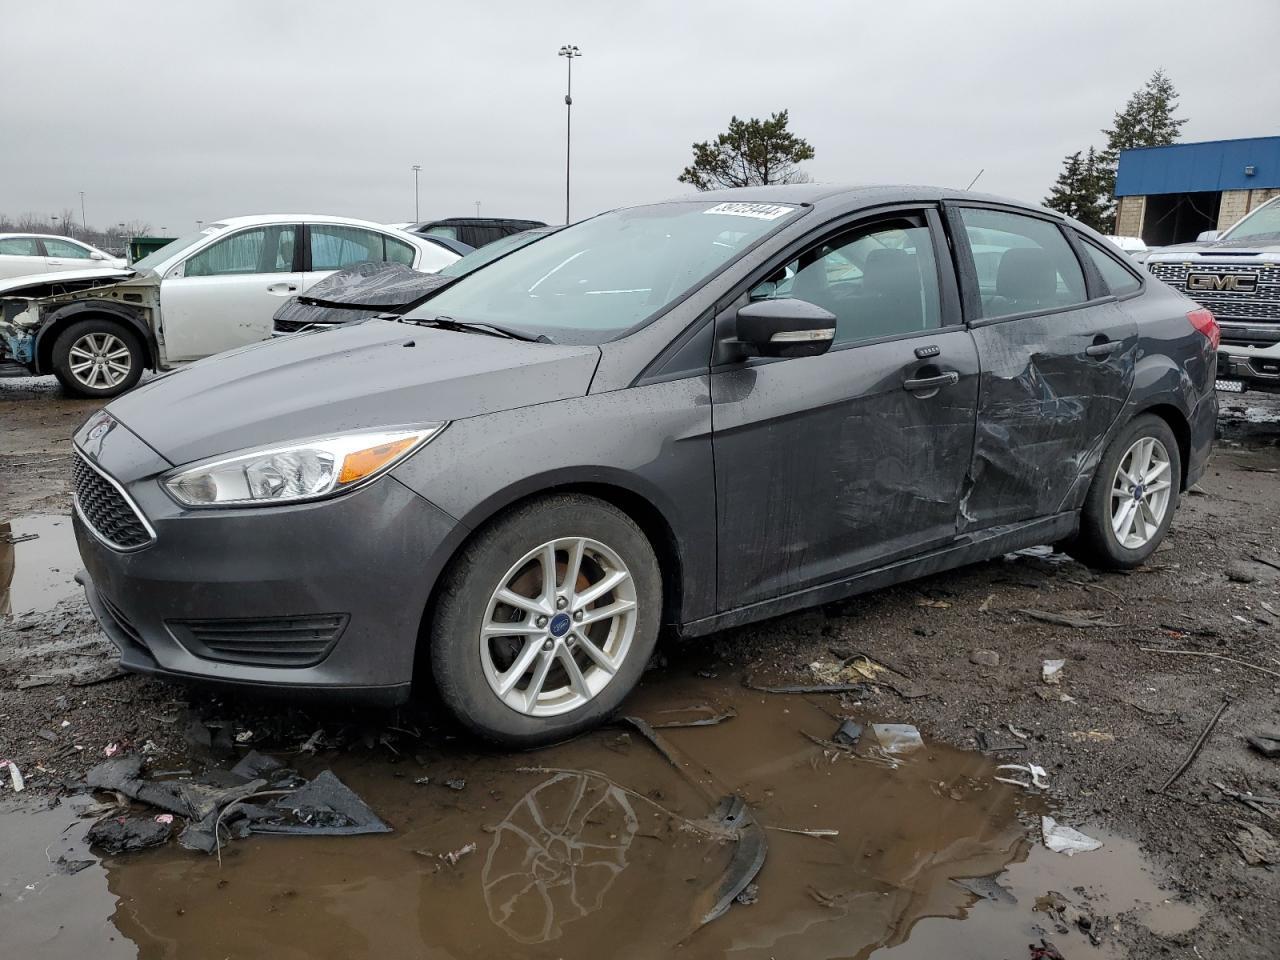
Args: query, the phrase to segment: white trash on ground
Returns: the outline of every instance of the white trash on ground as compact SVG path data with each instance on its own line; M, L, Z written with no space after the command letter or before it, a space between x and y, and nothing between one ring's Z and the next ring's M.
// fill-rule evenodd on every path
M1057 823L1052 817L1042 816L1042 830L1044 842L1050 850L1071 856L1076 853L1093 851L1102 847L1103 843L1067 826Z
M888 754L907 753L924 747L922 738L916 727L906 724L873 724L872 729L883 751Z
M1066 661L1065 659L1047 659L1043 661L1042 670L1042 679L1045 684L1058 684L1061 680Z

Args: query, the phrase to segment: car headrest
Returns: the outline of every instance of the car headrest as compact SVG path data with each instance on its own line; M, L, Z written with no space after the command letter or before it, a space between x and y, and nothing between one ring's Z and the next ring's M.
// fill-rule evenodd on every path
M882 248L873 250L867 255L863 268L863 287L867 292L895 296L908 296L918 299L921 283L917 255L900 249Z
M1049 255L1043 249L1014 247L1004 252L999 263L996 282L996 295L1015 301L1047 302L1053 300L1057 286L1057 272Z

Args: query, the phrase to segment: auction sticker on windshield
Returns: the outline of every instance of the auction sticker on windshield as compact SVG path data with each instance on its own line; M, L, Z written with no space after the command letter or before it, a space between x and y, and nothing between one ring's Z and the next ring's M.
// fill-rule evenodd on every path
M759 203L735 202L724 202L703 211L704 214L717 214L737 216L766 220L775 220L795 210L793 206Z

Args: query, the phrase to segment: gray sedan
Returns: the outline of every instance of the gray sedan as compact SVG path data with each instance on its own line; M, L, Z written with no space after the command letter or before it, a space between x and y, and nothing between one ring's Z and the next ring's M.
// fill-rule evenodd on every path
M1049 211L958 190L800 186L731 191L614 211L574 225L441 288L409 314L261 344L193 365L117 399L75 434L76 527L89 603L129 669L185 678L396 702L427 682L468 727L498 742L529 745L564 738L600 722L619 706L644 669L660 632L702 635L1034 545L1053 542L1099 567L1128 568L1145 561L1168 531L1181 493L1204 472L1214 432L1216 324L1210 314L1136 268L1101 235Z

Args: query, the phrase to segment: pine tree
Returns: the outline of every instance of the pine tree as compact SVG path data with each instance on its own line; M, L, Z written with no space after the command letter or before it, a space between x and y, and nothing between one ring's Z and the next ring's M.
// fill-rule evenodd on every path
M1107 139L1107 146L1098 156L1099 190L1104 206L1104 217L1109 231L1114 223L1114 194L1116 173L1120 151L1137 147L1162 146L1176 142L1187 119L1173 116L1178 107L1179 97L1172 82L1161 68L1156 71L1143 87L1132 94L1123 110L1115 114L1112 127L1102 130Z
M798 164L815 156L814 148L806 141L790 132L788 110L783 110L764 120L753 118L747 120L731 117L728 131L717 136L715 140L692 144L694 160L676 179L681 182L690 184L700 191L718 188L808 182L808 175L798 168Z
M1100 178L1098 156L1092 146L1084 156L1078 151L1064 158L1062 171L1045 202L1046 206L1072 217L1093 228L1101 230L1105 224L1106 212L1100 194Z

